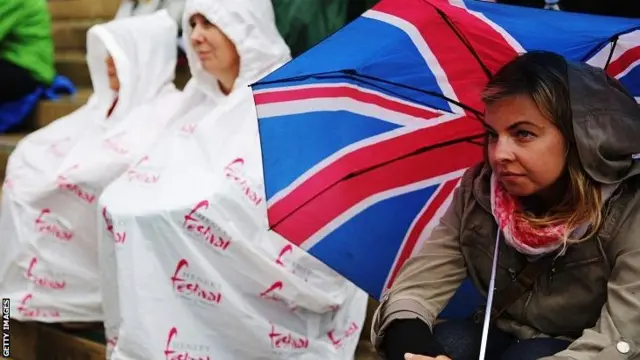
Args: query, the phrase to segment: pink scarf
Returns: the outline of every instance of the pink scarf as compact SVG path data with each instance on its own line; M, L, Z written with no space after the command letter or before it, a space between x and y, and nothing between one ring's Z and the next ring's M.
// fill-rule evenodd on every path
M533 228L531 224L517 215L520 208L518 200L507 192L495 176L491 176L491 204L493 215L503 233L506 243L521 253L532 256L546 254L555 251L564 245L563 239L568 230L565 224L553 225L547 226L543 228Z

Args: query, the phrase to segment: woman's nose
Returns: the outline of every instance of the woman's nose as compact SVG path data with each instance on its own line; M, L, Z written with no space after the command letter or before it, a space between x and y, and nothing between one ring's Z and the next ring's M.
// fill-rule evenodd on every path
M495 145L494 150L494 156L497 162L508 162L514 160L515 156L513 151L512 146L513 145L508 137L504 137L498 139Z
M203 37L199 26L195 26L193 29L193 30L190 37L192 42L202 42Z

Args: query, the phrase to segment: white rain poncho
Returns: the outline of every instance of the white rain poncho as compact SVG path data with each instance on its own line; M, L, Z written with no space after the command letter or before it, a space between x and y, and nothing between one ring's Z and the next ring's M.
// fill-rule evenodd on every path
M29 135L21 141L10 157L4 184L0 217L0 295L11 299L11 316L19 320L34 320L48 322L99 321L103 319L98 258L98 211L98 198L103 188L119 176L147 150L163 129L180 102L181 94L173 84L177 49L171 42L176 37L177 27L165 11L150 15L95 25L87 34L87 60L91 75L94 93L86 104L76 111ZM113 57L120 82L120 89L117 95L109 88L106 62L107 53Z
M269 0L189 0L186 5L185 36L189 36L188 18L199 12L222 30L235 44L240 56L240 74L232 92L223 102L216 80L202 70L190 47L187 52L194 78L187 88L193 98L185 101L195 108L172 121L172 128L139 163L107 188L100 199L105 221L101 247L109 360L220 359L352 359L364 321L367 295L321 263L267 229L260 147L253 96L248 85L289 60L288 49L276 30ZM200 98L218 105L204 117Z

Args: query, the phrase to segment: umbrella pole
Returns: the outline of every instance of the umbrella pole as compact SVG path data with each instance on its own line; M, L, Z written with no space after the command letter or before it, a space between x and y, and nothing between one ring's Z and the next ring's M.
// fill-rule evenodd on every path
M479 360L485 360L486 349L487 345L489 329L491 318L493 301L495 286L495 280L496 276L498 259L499 255L500 235L501 232L498 230L496 237L495 247L493 259L492 269L489 286L488 293L487 302L485 310L482 335L480 352L479 356Z

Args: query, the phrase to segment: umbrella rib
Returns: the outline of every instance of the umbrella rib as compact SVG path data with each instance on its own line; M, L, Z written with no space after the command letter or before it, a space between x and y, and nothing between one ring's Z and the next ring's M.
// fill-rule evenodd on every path
M417 101L409 97L375 83L376 82L386 83L392 85L426 93L429 95L444 99L446 101L457 103L456 101L425 90L418 89L377 78L359 74L356 70L341 70L333 73L336 75L330 75L312 76L315 78L320 80L333 79L350 79L365 84L403 99L413 103L416 103L445 112L450 113L450 111L433 105L428 105L422 102ZM465 108L467 106L461 103L461 107ZM362 79L373 80L373 82L366 81ZM473 112L473 109L469 110Z
M613 41L613 43L603 70L606 72L613 56L615 49L618 43L619 38L620 37L616 36Z
M436 144L422 147L410 153L404 155L369 167L352 173L347 175L342 179L340 181L348 180L392 163L398 161L414 156L419 155L425 152L447 146L462 142L468 142L477 145L474 141L480 138L484 138L485 134L477 134L465 137L451 140Z
M412 152L384 162L374 165L373 165L361 170L353 172L345 176L341 179L328 186L323 190L319 192L301 204L274 224L269 227L269 230L275 231L277 227L301 209L340 183L372 171L392 163L398 161L424 153L424 152L464 142L468 142L475 145L482 145L475 142L474 141L485 136L485 134L476 134L447 141L419 148Z
M422 105L434 108L434 106L415 101L393 91L361 80L365 79L414 91L438 98L454 104L472 113L481 121L483 113L463 103L436 92L422 89L411 86L398 83L372 76L363 74L354 69L344 69L330 72L326 72L304 75L293 77L254 83L254 85L267 85L281 83L287 83L306 80L311 78L322 79L346 78L362 82L377 87L382 90L390 92L397 96L409 101L418 103ZM451 112L446 110L437 108L439 111Z
M409 97L375 83L376 82L386 83L384 80L373 77L373 82L367 81L365 79L369 80L366 75L361 75L354 70L344 70L344 75L336 76L334 78L347 78L368 85L372 87L391 94L399 98L403 99L412 103L416 103L438 110L445 112L450 113L450 110L447 110L434 105L428 105L422 102L417 101ZM396 84L392 82L387 83L394 85ZM402 85L398 84L396 85L402 88ZM433 94L428 95L437 95L437 93ZM418 89L415 90L422 92ZM447 101L449 100L445 99Z
M599 43L595 46L588 52L586 54L580 61L585 62L593 56L607 44L622 36L637 30L640 30L640 26L636 26L623 31L622 31L611 36L605 40Z
M483 63L478 54L473 47L466 38L448 16L444 12L433 5L429 3L450 28L459 39L466 48L467 48L478 63L489 80L492 78L492 74L488 67ZM425 2L429 2L425 0Z
M310 78L318 77L327 75L331 75L345 71L344 69L343 70L331 71L309 74L296 76L285 78L266 81L261 80L254 83L250 85L252 87L262 85L269 85L273 84L286 83L306 80Z
M377 81L391 85L397 86L423 93L442 99L446 101L454 104L466 110L471 112L478 117L478 120L483 117L483 113L477 110L470 106L441 94L434 92L417 88L410 86L402 84L395 83L390 81L358 73L356 70L342 70L345 71L349 71L353 72L350 75L367 79ZM433 106L424 104L422 105L433 107Z

